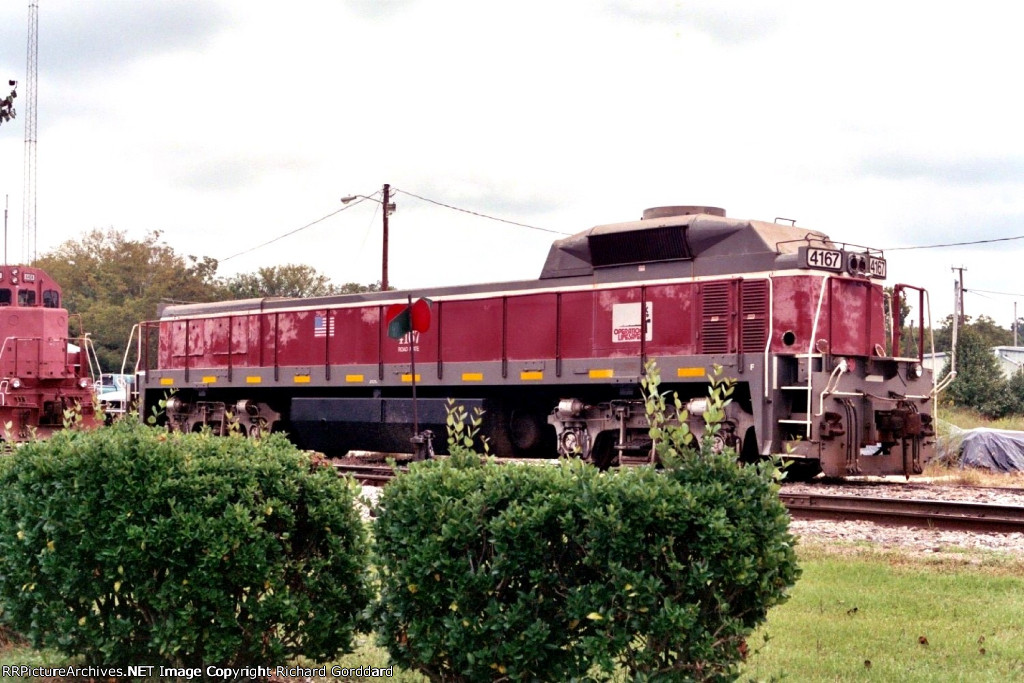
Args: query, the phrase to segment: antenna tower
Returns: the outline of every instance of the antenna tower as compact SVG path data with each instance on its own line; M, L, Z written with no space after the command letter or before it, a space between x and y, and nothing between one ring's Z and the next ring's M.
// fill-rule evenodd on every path
M25 124L23 215L23 263L30 264L36 260L36 162L37 114L38 46L38 0L29 0L27 54Z

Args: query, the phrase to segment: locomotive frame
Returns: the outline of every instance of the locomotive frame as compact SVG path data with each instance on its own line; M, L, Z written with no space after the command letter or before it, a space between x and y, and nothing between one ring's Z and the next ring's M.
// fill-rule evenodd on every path
M305 299L268 299L167 306L157 320L141 323L138 383L144 416L163 404L166 422L175 429L226 431L231 421L244 430L283 429L301 446L334 454L352 450L409 452L414 423L443 435L448 397L485 412L483 431L497 455L575 455L603 467L649 460L650 444L639 381L649 360L657 362L665 388L683 399L693 431L701 433L711 367L720 364L737 385L718 438L748 460L780 453L811 470L833 475L919 473L935 449L929 406L938 390L933 374L923 367L923 339L905 356L899 346L899 327L885 311L900 310L878 283L888 275L881 251L832 241L824 234L791 225L732 219L716 207L663 207L646 211L640 221L599 226L555 242L538 280L404 292L395 291ZM388 338L388 310L415 297L431 300L431 329ZM928 293L908 285L895 286L894 300L915 292L922 330Z

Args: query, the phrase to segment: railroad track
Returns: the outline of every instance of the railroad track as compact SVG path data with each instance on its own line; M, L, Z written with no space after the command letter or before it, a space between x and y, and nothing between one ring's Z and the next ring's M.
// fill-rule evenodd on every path
M1024 532L1024 507L993 504L952 501L888 498L781 492L780 497L794 519L823 519L845 521L861 520L883 524L949 530L997 533Z
M1024 532L1024 507L983 503L951 501L870 497L843 495L804 493L790 493L782 491L780 497L794 519L822 519L844 521L869 521L880 524L936 529L996 533ZM363 485L383 486L395 476L395 467L378 462L374 463L335 462L333 467L341 475L350 475ZM398 471L405 471L405 466L397 466Z
M395 468L387 464L379 463L372 463L334 462L333 466L338 475L350 475L361 484L381 487L395 477ZM408 468L403 466L397 466L398 471L404 471Z

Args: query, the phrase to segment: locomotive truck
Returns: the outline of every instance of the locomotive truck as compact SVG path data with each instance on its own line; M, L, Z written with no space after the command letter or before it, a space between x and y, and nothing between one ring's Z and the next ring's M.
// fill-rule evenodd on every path
M831 476L919 473L936 447L930 409L937 389L931 370L923 367L924 341L900 349L901 321L892 315L912 303L924 330L927 292L907 284L883 288L888 266L880 250L837 242L820 232L785 223L733 219L717 207L672 206L646 210L641 220L597 226L554 242L537 280L308 298L267 298L165 307L157 320L141 323L139 388L144 416L156 411L176 430L285 430L299 446L335 455L355 450L407 453L426 431L444 435L449 397L467 409L483 411L482 431L497 456L579 456L602 467L648 461L651 446L640 381L650 360L658 364L664 389L678 393L693 432L701 434L712 368L720 365L736 385L717 439L747 460L782 453L806 473L822 471Z
M85 427L96 425L94 404L92 370L89 360L90 340L86 337L69 339L69 313L62 306L62 291L58 284L40 268L4 264L0 269L0 329L4 330L0 356L0 439L10 442L46 437L64 426L66 419L76 419Z

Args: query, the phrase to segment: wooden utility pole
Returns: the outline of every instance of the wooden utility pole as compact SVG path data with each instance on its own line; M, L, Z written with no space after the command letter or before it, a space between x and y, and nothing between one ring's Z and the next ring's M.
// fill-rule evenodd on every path
M383 240L382 263L381 291L388 291L388 267L389 235L389 215L393 207L390 202L390 184L384 184L382 204L383 212Z
M952 270L957 271L959 275L957 280L958 284L957 290L958 294L958 321L961 326L965 324L964 302L963 295L964 291L963 282L963 272L966 268L962 267L953 267Z
M381 204L383 211L382 265L380 287L381 291L389 290L388 265L389 243L389 215L394 212L396 207L394 203L390 201L390 184L383 184L382 199L378 200L374 196L358 195L349 195L341 198L342 204L347 204L357 199L373 201Z
M958 342L958 334L961 317L960 310L961 292L959 279L954 281L954 310L952 324L952 329L950 357L952 370L956 370L956 354ZM956 270L956 267L951 270Z

